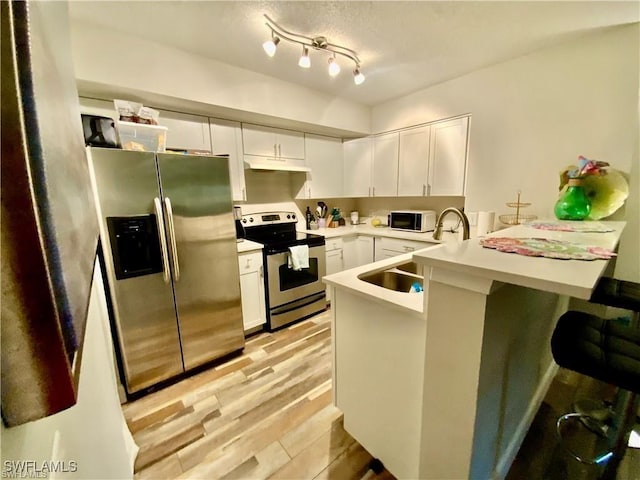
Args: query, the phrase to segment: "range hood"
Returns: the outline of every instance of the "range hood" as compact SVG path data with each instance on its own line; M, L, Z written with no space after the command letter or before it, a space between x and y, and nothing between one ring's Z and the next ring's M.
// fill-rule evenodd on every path
M288 159L287 160L264 157L244 155L245 168L256 170L286 171L297 172L311 172L310 168L304 165L304 161Z

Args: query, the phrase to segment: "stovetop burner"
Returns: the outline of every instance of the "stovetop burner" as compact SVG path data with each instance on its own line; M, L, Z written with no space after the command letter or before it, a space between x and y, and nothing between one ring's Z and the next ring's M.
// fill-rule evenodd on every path
M297 217L295 213L291 212L264 212L246 215L243 215L242 222L245 227L246 237L248 239L265 245L265 253L270 254L279 253L288 249L288 247L296 245L307 245L311 247L325 244L325 240L323 236L315 234L310 234L296 231Z

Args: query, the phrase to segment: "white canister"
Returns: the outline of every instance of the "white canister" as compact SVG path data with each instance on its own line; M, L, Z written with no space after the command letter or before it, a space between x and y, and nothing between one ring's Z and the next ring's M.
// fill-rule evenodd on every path
M477 236L481 237L486 235L494 230L495 218L495 212L491 211L478 211L477 226Z

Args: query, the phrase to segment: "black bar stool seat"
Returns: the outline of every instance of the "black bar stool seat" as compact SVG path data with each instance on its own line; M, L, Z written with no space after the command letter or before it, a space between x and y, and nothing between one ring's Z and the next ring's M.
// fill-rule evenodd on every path
M640 393L640 330L626 326L621 325L614 320L608 320L586 313L574 311L568 311L559 320L552 337L551 346L554 359L560 366L594 378L632 392Z
M601 478L613 480L618 465L623 455L630 432L635 422L640 398L640 328L638 322L640 307L640 284L605 277L601 279L595 289L590 301L608 306L629 310L633 313L631 325L624 325L613 319L606 319L585 312L569 311L562 315L558 321L551 339L551 349L555 361L560 366L616 386L618 390L615 411L617 417L610 419L613 428L601 428L602 432L612 430L609 440L609 449L603 454L589 460L582 458L567 447L572 456L584 463L597 464L607 464ZM584 413L570 413L562 416L557 423L557 429L562 441L561 424L572 419L587 420L586 424L601 423L601 420Z

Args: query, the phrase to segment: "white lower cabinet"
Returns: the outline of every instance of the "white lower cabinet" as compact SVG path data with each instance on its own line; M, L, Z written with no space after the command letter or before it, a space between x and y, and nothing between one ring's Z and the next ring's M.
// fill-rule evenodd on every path
M345 237L343 240L343 267L345 270L374 262L374 237L363 235L356 235L358 236Z
M437 245L433 243L384 237L375 237L375 261L393 257L425 248Z
M242 306L244 331L248 330L266 323L266 312L265 301L263 259L262 252L252 252L242 253L238 254Z
M326 263L326 276L344 270L343 253L343 239L341 238L325 239ZM331 301L330 294L330 290L329 288L326 289L327 301Z

